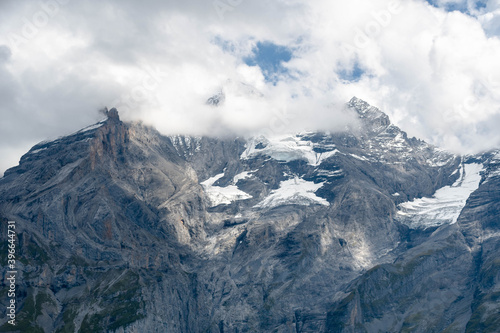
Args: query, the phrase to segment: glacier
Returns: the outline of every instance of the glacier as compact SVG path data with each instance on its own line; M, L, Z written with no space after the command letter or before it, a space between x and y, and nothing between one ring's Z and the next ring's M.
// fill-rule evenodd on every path
M397 214L399 219L413 229L425 228L447 224L452 224L456 222L470 195L479 187L481 179L480 173L484 170L484 165L476 163L464 164L462 163L459 170L460 175L456 182L450 186L445 186L437 190L433 196L429 198L426 197L417 199L399 204L399 210Z
M332 150L321 152L315 151L315 144L309 140L304 140L300 134L296 135L279 135L267 138L262 137L258 138L253 138L247 142L247 149L242 153L241 158L246 159L259 155L265 155L279 161L289 162L295 160L304 160L313 166L318 166L325 160L339 152L334 145L327 147Z

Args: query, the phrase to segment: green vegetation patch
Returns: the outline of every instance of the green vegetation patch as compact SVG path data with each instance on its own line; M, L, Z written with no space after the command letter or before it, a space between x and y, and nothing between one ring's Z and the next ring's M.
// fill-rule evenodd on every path
M95 332L105 330L112 330L129 325L138 320L145 318L145 316L142 312L144 305L139 299L140 289L141 287L138 274L131 271L126 271L117 281L109 280L105 281L112 284L104 287L105 283L101 283L101 286L94 291L98 293L95 296L99 303L99 307L104 310L94 314L88 314L83 320L80 331L83 332Z

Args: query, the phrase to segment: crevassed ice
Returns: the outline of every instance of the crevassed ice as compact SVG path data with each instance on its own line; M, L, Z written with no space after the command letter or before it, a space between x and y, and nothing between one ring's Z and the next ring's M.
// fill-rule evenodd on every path
M306 160L311 166L318 166L326 159L338 153L337 148L330 151L320 153L314 151L314 144L310 141L304 140L298 136L288 135L282 135L264 139L251 139L247 144L247 149L242 153L241 158L244 159L260 154L269 156L276 160L288 162L295 160ZM260 149L255 147L260 143L266 146Z
M413 228L425 228L433 226L438 226L447 223L452 224L456 222L469 197L479 186L481 178L480 173L484 168L482 164L471 163L473 164L463 164L460 169L460 177L453 185L444 187L437 190L433 196L429 198L421 198L408 202L400 203L399 208L398 217L406 224Z
M236 185L231 185L224 187L214 186L213 184L225 175L222 173L208 179L201 183L211 203L212 208L221 204L229 204L234 201L249 199L253 197L245 192L238 189ZM240 179L246 178L249 174L239 174L233 179L233 183Z
M306 181L300 178L295 178L284 181L282 181L278 189L271 191L271 194L254 207L259 208L270 208L282 205L291 204L304 205L319 204L327 206L329 205L328 201L324 198L318 197L315 193L318 189L322 187L324 183L319 183L315 184L314 182Z

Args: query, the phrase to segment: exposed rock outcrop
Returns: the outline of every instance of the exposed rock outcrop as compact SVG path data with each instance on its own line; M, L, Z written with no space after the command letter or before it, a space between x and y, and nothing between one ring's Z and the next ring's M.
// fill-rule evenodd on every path
M36 145L0 181L0 214L4 219L17 221L19 250L18 331L30 328L46 332L165 332L324 332L474 331L500 327L495 316L499 277L498 272L498 160L495 153L464 159L407 136L379 110L354 97L346 109L359 117L359 127L342 133L309 133L276 138L218 138L178 136L167 137L142 124L121 122L115 108L107 111L108 119L69 136ZM399 204L434 194L438 189L455 184L460 178L459 169L464 162L484 165L480 187L472 193L456 224L414 228L399 217ZM12 329L2 321L0 331ZM1 297L0 304L5 311L5 300ZM6 244L4 232L0 244Z

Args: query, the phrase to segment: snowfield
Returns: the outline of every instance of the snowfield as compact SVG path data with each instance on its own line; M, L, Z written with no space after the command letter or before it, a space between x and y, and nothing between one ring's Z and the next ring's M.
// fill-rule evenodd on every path
M214 207L223 204L229 204L234 201L249 199L253 197L249 194L238 189L237 185L230 185L226 187L213 186L213 184L225 175L222 173L212 177L201 183L211 203L211 206ZM234 184L239 180L243 179L248 177L248 173L238 174L233 181Z
M398 217L406 224L410 227L416 229L442 225L447 223L452 224L456 222L469 197L479 186L481 178L480 173L484 168L482 164L474 164L463 164L460 169L460 177L453 185L444 187L437 190L432 198L419 198L412 201L401 203L399 207Z
M288 205L292 204L308 206L314 204L318 204L328 206L329 204L326 199L316 196L315 192L322 187L324 183L315 184L314 182L310 182L300 178L295 178L281 182L278 189L271 191L271 194L258 204L254 208L271 208L282 205Z

